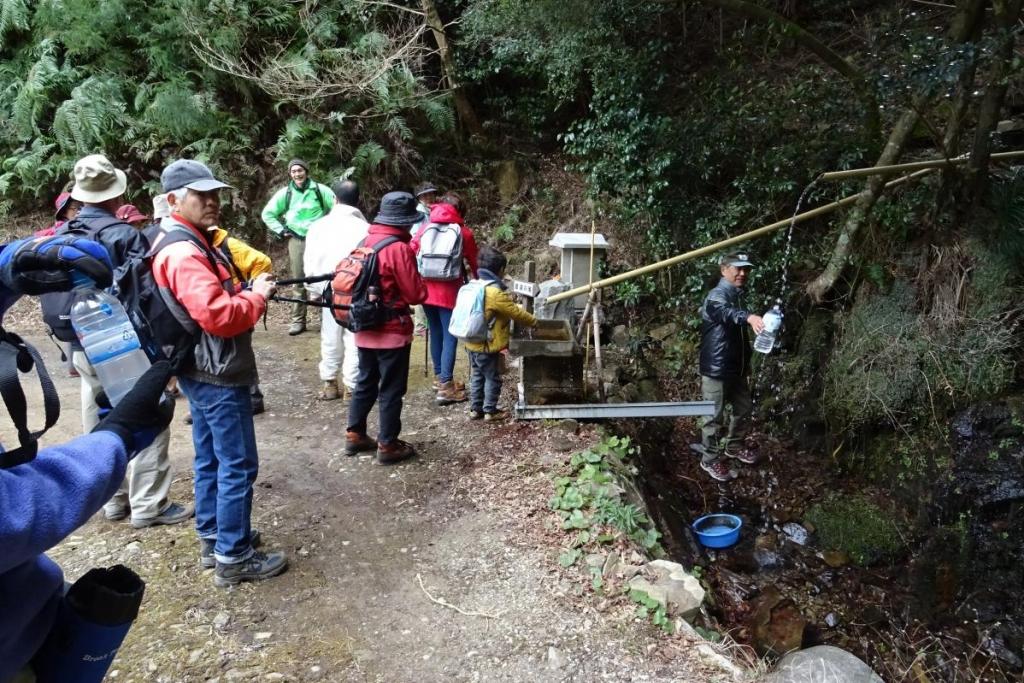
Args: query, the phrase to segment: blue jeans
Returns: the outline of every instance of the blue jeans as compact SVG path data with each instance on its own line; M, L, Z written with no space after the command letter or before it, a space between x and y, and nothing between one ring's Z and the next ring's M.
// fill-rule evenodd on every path
M219 563L231 564L246 561L254 552L250 540L253 487L258 471L258 458L249 386L223 387L180 377L179 384L189 401L193 419L195 520L198 536L203 539L215 539L214 556Z
M469 351L470 377L469 393L470 409L477 412L493 413L498 410L497 406L502 388L502 378L499 371L499 361L500 353L489 353Z
M430 350L435 374L442 383L452 381L454 373L458 340L448 330L453 310L424 303L423 308L428 323L430 338Z

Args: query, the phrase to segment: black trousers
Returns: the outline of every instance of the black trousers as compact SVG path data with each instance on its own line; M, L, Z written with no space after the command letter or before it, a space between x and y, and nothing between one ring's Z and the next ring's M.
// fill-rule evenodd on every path
M367 417L375 403L379 403L379 429L377 439L378 443L387 444L397 440L401 430L401 414L404 396L406 392L410 360L411 344L400 348L382 349L358 348L359 360L359 373L350 403L347 430L361 434L367 434Z

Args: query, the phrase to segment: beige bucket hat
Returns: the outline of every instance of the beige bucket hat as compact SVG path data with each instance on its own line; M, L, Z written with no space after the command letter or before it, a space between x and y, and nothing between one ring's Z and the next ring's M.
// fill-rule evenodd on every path
M74 175L75 183L70 195L73 199L88 203L100 203L124 194L127 187L126 174L115 167L103 154L93 154L85 157L77 161L74 168Z

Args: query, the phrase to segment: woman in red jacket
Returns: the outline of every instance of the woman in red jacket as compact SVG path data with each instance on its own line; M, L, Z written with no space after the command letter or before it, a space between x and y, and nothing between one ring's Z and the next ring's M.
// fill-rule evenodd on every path
M465 276L455 280L434 280L423 278L427 288L427 298L423 305L430 332L430 350L438 387L436 401L439 406L466 401L465 387L454 382L454 368L456 359L457 339L448 330L452 312L455 306L458 291L465 282ZM421 237L428 224L456 224L460 226L462 238L462 257L468 264L470 274L475 279L477 270L477 246L472 232L464 224L465 205L460 196L449 192L432 206L428 222L420 228L410 245L419 254Z

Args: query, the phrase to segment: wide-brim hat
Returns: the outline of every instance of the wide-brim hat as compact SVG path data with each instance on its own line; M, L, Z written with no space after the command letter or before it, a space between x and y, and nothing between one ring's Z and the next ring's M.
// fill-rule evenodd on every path
M415 197L407 192L392 192L387 194L382 198L379 211L374 219L374 223L383 225L396 226L409 226L423 220L424 216L417 208L418 203Z
M74 168L75 183L71 192L71 198L86 203L100 203L115 198L124 194L127 188L126 174L115 167L103 154L93 154L85 157L77 161Z

